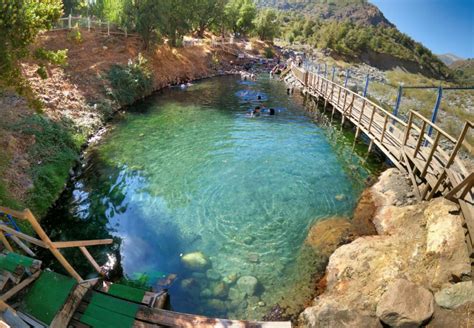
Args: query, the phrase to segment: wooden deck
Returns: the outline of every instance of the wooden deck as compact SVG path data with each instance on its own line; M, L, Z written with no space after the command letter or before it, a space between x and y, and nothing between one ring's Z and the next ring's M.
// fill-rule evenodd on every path
M465 122L463 129L458 138L454 138L417 112L411 110L407 123L368 99L318 74L306 71L293 65L288 73L300 83L304 91L324 102L324 110L331 108L331 120L337 112L340 116L342 123L349 121L356 127L356 138L362 133L369 137L369 152L375 144L396 167L409 175L414 187L414 192L419 201L428 200L436 196L442 196L458 204L465 221L466 242L471 259L471 264L474 264L474 195L473 191L474 181L474 173L468 171L459 156L459 151L462 147L473 157L473 147L464 139L468 133L472 133L473 122Z

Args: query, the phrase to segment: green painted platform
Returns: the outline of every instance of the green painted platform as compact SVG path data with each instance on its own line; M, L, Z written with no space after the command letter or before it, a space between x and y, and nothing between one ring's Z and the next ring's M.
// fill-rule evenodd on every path
M81 322L93 327L116 328L127 328L132 327L135 320L135 314L137 313L139 305L104 294L95 292L86 310L80 319Z
M21 310L26 313L38 319L44 323L49 325L62 307L71 292L76 285L76 281L72 278L68 277L49 271L44 271L33 285L25 297Z
M0 269L5 270L11 272L15 272L18 266L29 267L33 264L34 259L21 255L11 252L7 253L9 254L4 255L4 254L0 255Z
M124 285L116 284L112 284L108 290L108 294L128 300L132 301L133 302L141 303L145 294L144 290Z

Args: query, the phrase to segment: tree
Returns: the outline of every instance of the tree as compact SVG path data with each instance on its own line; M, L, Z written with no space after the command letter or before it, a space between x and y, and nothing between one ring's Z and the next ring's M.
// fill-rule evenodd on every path
M222 23L222 18L224 11L226 0L193 0L191 5L192 9L192 25L193 29L197 31L199 36L203 38L205 30L213 25Z
M256 16L257 12L255 3L251 0L232 0L228 2L225 8L226 19L227 21L227 27L235 33L239 33L245 35L251 31L254 27L253 22Z
M255 28L255 32L261 40L266 40L273 41L273 38L278 35L280 30L276 12L270 9L266 9L259 12L254 22Z
M6 86L18 86L23 83L21 76L19 62L30 54L28 47L33 42L40 31L49 29L56 20L61 16L62 10L62 4L61 0L25 0L21 1L15 0L0 0L0 84L6 84Z
M124 17L123 21L128 28L137 32L142 38L144 43L144 47L148 48L150 44L155 38L162 19L160 4L161 1L149 0L126 0L124 7Z

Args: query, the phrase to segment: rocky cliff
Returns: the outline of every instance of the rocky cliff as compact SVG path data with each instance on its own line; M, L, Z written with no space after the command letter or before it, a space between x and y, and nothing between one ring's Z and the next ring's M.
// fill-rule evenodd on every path
M348 244L339 247L330 257L326 272L326 288L300 316L300 322L302 327L382 327L382 323L387 326L396 327L417 327L423 325L434 327L472 327L474 308L474 289L471 279L471 268L465 243L461 217L457 213L454 204L441 198L415 205L407 205L408 185L406 178L393 168L383 173L379 180L369 191L377 208L372 219L379 235L361 237Z

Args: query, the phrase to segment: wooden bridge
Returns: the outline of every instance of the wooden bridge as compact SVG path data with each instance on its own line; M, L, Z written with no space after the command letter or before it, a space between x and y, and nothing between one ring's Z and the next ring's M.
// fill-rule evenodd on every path
M375 144L396 167L409 175L413 185L415 194L418 200L429 200L436 196L442 196L458 204L465 221L464 225L468 250L471 258L471 264L474 265L474 197L473 193L474 179L474 172L469 172L459 157L459 152L462 148L473 157L473 147L467 142L466 137L473 127L473 122L465 122L461 133L458 138L452 137L438 126L415 111L410 111L408 121L400 119L365 97L320 75L292 65L287 73L302 85L303 91L323 101L325 111L331 107L331 121L336 112L340 114L342 125L346 121L350 121L356 128L356 138L362 133L366 135L369 140L369 153Z

